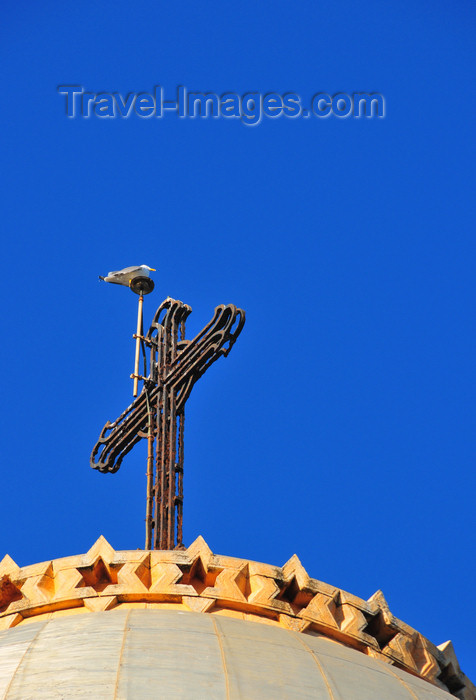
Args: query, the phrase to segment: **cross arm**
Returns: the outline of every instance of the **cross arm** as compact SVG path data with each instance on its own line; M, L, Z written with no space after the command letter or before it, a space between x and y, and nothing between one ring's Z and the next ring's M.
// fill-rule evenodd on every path
M194 339L188 343L175 359L164 383L165 386L173 386L177 394L177 412L182 409L195 383L220 356L227 356L242 330L245 322L245 312L231 304L216 307L214 315L210 321Z

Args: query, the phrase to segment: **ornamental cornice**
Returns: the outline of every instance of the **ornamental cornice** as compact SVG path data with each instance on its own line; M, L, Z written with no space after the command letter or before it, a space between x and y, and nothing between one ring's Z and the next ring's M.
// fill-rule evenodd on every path
M0 561L0 630L24 623L40 615L54 615L64 611L106 611L121 605L147 604L151 606L172 605L199 612L239 616L245 619L277 625L307 634L320 634L416 675L464 700L476 700L476 688L460 669L451 642L436 646L415 630L393 616L381 591L377 592L366 601L335 587L310 577L295 554L281 567L220 555L213 554L203 538L199 537L185 550L117 551L101 536L86 554L20 567L7 555Z

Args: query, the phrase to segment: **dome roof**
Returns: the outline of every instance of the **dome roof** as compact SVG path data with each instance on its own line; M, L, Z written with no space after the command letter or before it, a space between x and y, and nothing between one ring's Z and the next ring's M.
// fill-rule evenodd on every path
M450 700L451 695L414 676L322 636L295 632L274 626L217 615L171 610L122 608L110 611L54 618L26 624L0 633L0 696L10 700L69 698L85 696L101 698L175 698L213 700L240 698L247 700L311 699L332 700Z
M438 647L392 615L380 590L366 601L328 584L311 578L295 555L282 567L213 554L200 536L186 551L115 551L102 536L87 553L20 568L7 554L0 563L0 697L26 699L91 696L105 698L183 698L315 698L339 700L426 700L457 697L461 700L476 700L476 688L460 670L451 642Z

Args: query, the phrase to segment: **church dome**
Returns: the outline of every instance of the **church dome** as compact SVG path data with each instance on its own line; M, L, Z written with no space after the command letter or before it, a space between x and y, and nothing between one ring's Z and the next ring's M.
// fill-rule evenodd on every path
M380 591L366 601L308 576L295 555L282 568L214 554L200 537L186 551L115 551L102 536L86 554L19 568L8 555L0 563L0 695L7 700L83 697L118 698L163 698L301 700L442 700L456 697L466 700L476 699L475 688L461 671L450 643L437 647L391 614Z
M271 700L308 698L354 700L449 700L452 696L420 679L322 636L295 632L277 627L223 616L173 610L123 608L116 610L55 618L22 625L0 634L0 689L7 700L46 699L88 696L100 698L199 698L205 700L235 698Z

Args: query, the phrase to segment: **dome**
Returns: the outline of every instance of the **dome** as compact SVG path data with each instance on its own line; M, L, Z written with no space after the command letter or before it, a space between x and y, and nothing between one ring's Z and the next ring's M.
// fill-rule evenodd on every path
M275 700L283 699L356 700L449 700L452 696L420 679L326 638L223 616L173 610L129 609L55 618L23 625L0 634L0 692L6 700L47 699L87 696L102 698L175 698L213 700L228 698Z
M282 567L213 554L201 537L185 551L115 551L102 536L87 553L20 568L7 554L0 563L0 696L8 700L81 697L120 698L174 698L268 700L441 700L455 697L476 700L475 687L460 670L450 642L438 647L392 615L380 591L366 601L320 581L310 578L295 555Z

